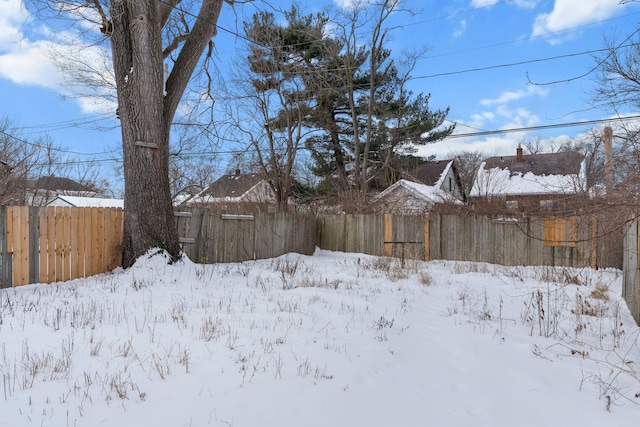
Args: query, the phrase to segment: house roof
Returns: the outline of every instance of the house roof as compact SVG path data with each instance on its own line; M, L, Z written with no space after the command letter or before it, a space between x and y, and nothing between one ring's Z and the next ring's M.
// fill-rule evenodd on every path
M63 196L59 195L49 202L48 201L47 206L62 206L83 207L124 208L124 200L120 199L115 199L91 197Z
M581 168L581 164L585 156L578 152L572 151L567 152L522 155L522 161L517 161L517 156L497 156L486 159L483 166L485 170L497 168L502 169L507 169L513 174L519 173L524 174L530 172L536 175L575 175L580 173Z
M443 176L452 163L452 160L434 160L421 164L417 166L407 174L413 180L426 185L435 186L440 182Z
M37 190L47 190L52 192L63 191L86 192L96 192L93 188L89 187L71 179L64 177L48 176L44 176L30 182L30 188Z
M228 197L240 197L264 179L261 174L242 174L237 171L235 173L222 176L201 193L197 197L223 198Z
M375 200L381 200L388 196L399 188L402 188L406 190L418 199L428 203L435 203L449 201L460 202L454 197L445 191L433 186L414 182L402 179L393 184L382 192L375 196Z
M587 190L585 156L577 152L562 152L545 154L523 155L519 160L517 156L498 156L489 158L483 161L479 170L470 196L509 195L520 195L576 194Z

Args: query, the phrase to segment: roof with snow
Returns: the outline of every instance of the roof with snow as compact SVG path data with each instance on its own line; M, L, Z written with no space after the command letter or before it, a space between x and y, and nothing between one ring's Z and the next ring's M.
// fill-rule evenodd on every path
M426 185L438 187L446 173L447 170L452 166L453 162L452 160L434 160L419 165L406 174L415 179L414 180Z
M387 212L403 213L422 212L426 211L432 208L434 204L447 202L462 203L451 194L434 186L414 182L407 180L399 180L379 194L375 196L373 203L379 206L379 210Z
M486 159L481 165L471 192L471 197L476 197L496 195L521 195L575 194L587 191L585 156L577 152L555 153L515 156L499 156Z
M119 208L124 208L124 200L120 199L101 198L93 197L82 197L58 195L45 206L60 206L83 207Z
M235 173L222 176L201 193L200 193L199 197L221 198L233 198L240 197L260 182L264 180L263 176L259 174L242 174L238 171Z
M34 180L30 181L29 186L31 189L44 190L55 192L63 191L84 192L96 192L93 188L89 187L69 178L52 176L44 176Z

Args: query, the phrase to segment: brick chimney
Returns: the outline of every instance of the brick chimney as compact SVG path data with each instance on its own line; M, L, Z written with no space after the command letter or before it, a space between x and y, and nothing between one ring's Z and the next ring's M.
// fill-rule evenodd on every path
M516 155L516 161L519 162L523 162L523 150L520 144L519 144L517 148Z

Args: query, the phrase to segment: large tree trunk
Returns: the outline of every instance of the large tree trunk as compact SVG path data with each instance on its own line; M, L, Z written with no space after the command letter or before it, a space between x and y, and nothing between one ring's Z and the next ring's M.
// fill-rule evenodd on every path
M111 14L113 21L113 32L111 41L118 96L118 110L121 123L125 186L124 199L124 230L123 265L128 268L141 254L154 247L166 250L173 260L179 259L181 251L174 222L168 175L169 141L170 124L164 115L164 90L161 21L157 2L145 0L136 2L125 0L113 0Z
M111 43L118 98L118 109L121 122L125 187L123 266L128 267L140 256L150 249L157 248L166 250L174 262L182 255L174 218L169 181L169 141L171 124L179 103L196 66L210 40L216 33L216 26L223 0L203 0L197 19L183 43L170 75L165 84L163 62L162 30L171 12L171 5L180 1L161 2L154 0L111 0Z

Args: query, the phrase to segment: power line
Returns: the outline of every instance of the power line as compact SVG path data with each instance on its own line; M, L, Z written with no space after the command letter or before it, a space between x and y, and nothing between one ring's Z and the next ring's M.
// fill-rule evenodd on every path
M464 54L486 49L503 46L515 43L520 43L524 41L529 41L550 36L558 35L562 33L566 33L587 27L601 24L607 22L626 18L637 15L640 15L640 12L635 12L628 14L616 17L592 22L587 24L570 27L565 29L529 37L506 41L484 46L476 47L477 48L442 53L435 55L427 55L424 59L430 59L461 54Z
M108 152L98 153L86 153L73 151L60 148L53 146L48 146L41 144L31 142L24 139L16 136L9 133L4 130L0 129L0 134L19 142L40 149L53 151L65 154L69 154L85 156L93 156L101 154L109 154Z
M561 128L591 126L601 124L623 121L640 120L640 115L594 120L571 122L534 126L496 130L490 130L448 135L444 140L458 138L466 138L493 135L514 133ZM232 150L207 150L188 152L183 152L178 155L173 155L174 158L183 158L197 156L204 156L213 155L218 156L244 154L250 152L254 149L250 146L244 149ZM76 160L37 164L34 166L41 166L62 164L67 165L79 164L122 163L122 158L113 158L106 159ZM304 151L309 151L310 149L306 147L301 147L297 150ZM241 143L241 141L234 141L227 139L227 142L234 142Z
M500 134L514 133L537 130L543 130L570 127L586 126L623 121L627 121L640 119L640 115L633 115L635 116L630 116L615 118L593 120L573 122L569 122L536 126L514 128L499 130L482 131L460 134L451 134L444 139L482 136Z
M566 54L543 58L539 58L515 62L468 69L422 76L410 77L409 80L427 79L431 78L454 75L490 70L500 68L504 68L534 63L543 62L579 56L609 51L606 47L601 49L598 49L580 52ZM638 45L634 43L627 45L621 45L617 48L636 46Z
M600 49L598 50L588 51L557 56L553 57L523 61L509 64L505 64L438 74L425 76L419 76L414 79L420 79L465 73L519 65L535 62L542 62L548 60L552 60L601 52L607 49ZM596 25L605 22L640 14L639 11L619 17L613 18L598 21L536 36L509 41L494 45L488 47L493 47L548 36L576 30L587 26ZM495 6L514 2L514 0L504 0L491 5L474 7L458 12L412 23L402 25L404 27L414 26L445 19L464 14L477 10L494 7ZM232 35L252 44L267 48L280 48L286 46L265 46L235 31L231 30L212 22L205 20L208 23L215 26L222 31ZM159 2L169 6L178 11L194 18L202 20L204 19L191 12L176 6L172 5L165 0L158 0ZM487 47L470 50L429 56L424 59L428 59L455 54L473 52ZM319 39L297 44L285 45L290 46L302 45L314 42L319 42L323 40ZM338 69L322 69L325 71L338 71ZM626 42L637 31L625 39Z

